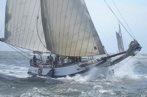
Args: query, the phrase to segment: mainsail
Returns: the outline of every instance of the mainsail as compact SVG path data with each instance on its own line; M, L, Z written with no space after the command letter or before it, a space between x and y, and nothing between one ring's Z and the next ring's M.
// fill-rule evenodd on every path
M122 37L120 25L119 26L119 32L116 32L117 41L118 45L118 48L119 52L123 52L124 50L123 40Z
M103 54L105 53L101 42L95 29L89 14L86 6L84 0L41 0L41 3L42 19L44 31L46 37L45 39L47 44L47 48L52 52L60 55L73 56L85 56L92 55Z
M5 42L14 46L15 46L31 50L35 51L39 51L44 52L49 51L46 49L46 45L45 41L44 36L41 19L41 13L40 4L40 0L7 0L6 8L5 25Z
M105 52L102 44L95 28L93 24L90 16L86 6L84 0L7 0L6 10L5 33L5 42L14 46L15 46L35 51L40 51L45 52L48 50L55 54L67 56L87 56L101 54L105 54Z

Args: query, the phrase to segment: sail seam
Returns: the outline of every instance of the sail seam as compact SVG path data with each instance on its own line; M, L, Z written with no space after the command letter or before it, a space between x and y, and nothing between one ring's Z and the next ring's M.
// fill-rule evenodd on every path
M77 26L75 26L77 23L78 14L80 6L80 3L78 3L78 7L75 20L74 25L73 32L72 36L74 36L75 31L75 27ZM72 46L73 48L72 44L73 40L73 37L72 37L70 45L70 53L72 48L73 50ZM70 55L70 54L69 53L69 55Z
M13 19L13 22L10 23L14 23L15 19ZM15 40L14 37L12 37L12 40ZM14 28L13 27L11 31L13 31ZM14 45L15 41L12 41ZM16 7L13 8L15 12L15 9ZM14 2L13 2L14 3ZM14 5L14 4L13 5ZM13 11L13 10L12 10ZM13 24L14 25L14 24Z
M23 37L22 37L19 42L21 43L20 46L21 47L22 47L23 41ZM24 7L23 11L23 15L24 15L26 3L26 1ZM24 33L21 34L26 35ZM23 18L24 17L20 18L23 19ZM22 31L23 33L23 28ZM22 24L21 25L22 27Z
M15 26L13 28L13 32L15 32L15 37L16 35L15 41L14 39L15 45L16 45L18 41L16 40L18 35L16 34L17 32L18 25L17 27L18 22L17 24L18 18L17 21L15 17L13 24L14 23L16 23L12 25ZM16 2L16 5L14 9L15 9L14 13L16 13L15 16L16 18L17 16L17 10L16 12L18 4L17 3L19 2Z
M17 1L15 4L16 5L15 8L14 13L16 13L18 3L17 5ZM15 18L13 22L14 23L16 23L17 19L16 21L16 18ZM17 39L16 41L17 38L14 39L14 40L16 46L16 43ZM17 36L17 34L15 33L16 38ZM13 30L14 32L14 27ZM16 16L16 14L14 15Z
M56 23L55 24L59 25L57 22L58 18L57 17L58 17L59 5L59 0L57 2L57 6L56 17ZM56 42L56 45L58 45L57 48L57 52L59 53L59 44L58 46L59 42L60 42L59 39L60 38L55 37L56 39L55 38ZM59 31L58 33L57 27L55 30L57 31L55 31L57 35L59 35Z
M71 10L72 8L70 15L70 21L69 22L67 34L68 34L67 36L68 36L66 40L66 46L65 46L67 49L67 45L69 41L69 29L70 27L71 19L73 12L73 11L75 0L74 0L72 4ZM65 53L66 55L67 50ZM69 9L70 9L70 8L69 7ZM69 53L70 53L70 52L69 51ZM67 53L67 55L68 55L68 54Z
M34 38L33 33L34 34L35 33L34 28L35 30L35 21L32 26L33 26L32 32L34 32L30 34L28 33L27 36L27 41L29 36L32 37L33 37L32 39L31 37L29 44L29 49L31 45L31 41L36 38L37 36ZM31 24L33 20L34 13L37 1L38 0L35 0L35 4L34 4L33 8L32 12L33 10L31 17L30 16L31 19L29 25L28 32L30 32L31 32L30 30ZM33 47L34 50L35 43L33 43L34 46ZM34 18L34 20L35 20L35 19Z
M25 35L27 32L26 32L26 29L25 29L27 25L27 20L28 20L28 17L26 17L25 26L24 26L24 30L23 29L24 33L23 36L25 36ZM27 11L27 14L29 12L30 6L31 5L31 0L30 0L30 2L29 2L29 6ZM27 40L27 37L22 37L23 38L22 40L24 40L25 39L25 42ZM26 45L26 43L23 44ZM26 32L26 33L25 32Z
M82 51L82 48L84 43L85 33L86 33L86 29L87 29L87 24L89 24L87 23L89 19L86 20L86 25L84 30L84 35L83 35L82 44L81 44L80 54L81 54L81 52L84 52L84 51ZM84 6L85 6L85 2L84 2ZM86 51L86 49L85 50ZM86 9L87 9L87 8ZM87 10L88 11L88 10ZM85 54L86 54L86 53Z
M81 19L79 28L78 32L78 36L76 41L75 52L74 50L74 55L77 55L75 53L78 45L78 41L81 28L81 24L83 19L84 11L82 11ZM83 8L83 5L81 9L83 10L84 6ZM79 51L78 53L80 53Z
M66 19L64 22L63 31L63 35L64 39L62 39L62 50L63 51L63 48L65 36L65 25ZM67 10L68 10L69 0L68 1L65 13L65 17L63 18L66 18ZM66 50L65 48L65 52L63 52L62 53L62 55L66 55L64 54L66 51Z
M33 46L33 49L36 49L34 48L36 44L36 41L35 40L37 40L38 37L38 32L37 31L35 31L35 26L37 30L37 26L36 26L37 25L38 19L33 19L37 21L34 22L33 32L31 36L33 37L33 35L35 33L37 34L36 37L32 38L32 41L34 39L34 43L33 44L34 46ZM37 3L37 0L36 0L35 5L34 4L33 13L32 13L33 14L32 17L33 17L34 14L34 11L35 11L37 5L36 3ZM29 46L31 46L31 40ZM38 8L39 11L39 8ZM30 23L31 24L31 23ZM40 39L39 40L40 40ZM41 41L40 42L41 42Z
M61 19L62 19L60 15L60 20L59 33L59 37L60 45L59 43L60 46L58 47L62 46L61 43L61 38L62 40L61 35ZM63 1L61 6L61 10L60 12L62 15L63 6L64 0ZM59 53L61 54L62 53L60 49Z
M54 36L53 40L53 50L52 50L54 54L56 48L55 47L55 40L56 42L55 36L54 38L55 34L55 26L54 28L55 22L54 24L55 19L54 15L55 11L55 0L52 0L53 4L52 9L53 7L52 16L52 21L53 19L52 26L52 31L51 31L53 38Z
M83 52L82 50L84 42L85 35L87 26L87 21L86 23L86 27L85 25L84 33L81 46L80 53L80 55L82 51Z

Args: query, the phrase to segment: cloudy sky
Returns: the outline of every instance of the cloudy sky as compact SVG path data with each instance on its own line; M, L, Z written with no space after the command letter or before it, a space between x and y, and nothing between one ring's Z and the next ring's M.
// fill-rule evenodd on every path
M126 28L128 29L123 20L121 16L123 16L123 17L131 30L133 34L137 40L142 46L143 48L141 52L143 53L147 53L147 12L147 0L106 0L109 5L122 23L123 23ZM107 51L113 53L117 51L117 44L116 39L115 32L118 31L118 21L112 13L104 1L105 0L85 0L92 19L94 23L96 29L101 39L101 40ZM4 33L4 29L3 31L4 26L5 4L6 0L0 0L0 38L3 37ZM121 28L123 36L124 46L125 44L125 49L127 49L129 43L132 39L129 35L124 29L122 26ZM11 50L12 50L10 47L5 44L1 42L0 43L0 51ZM120 15L113 2L114 1L117 7L121 13L121 15Z

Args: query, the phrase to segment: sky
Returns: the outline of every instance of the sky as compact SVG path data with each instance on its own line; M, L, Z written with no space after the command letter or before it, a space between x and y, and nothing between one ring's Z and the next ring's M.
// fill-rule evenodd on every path
M147 11L147 0L106 0L109 5L118 18L123 24L123 25L128 29L124 21L121 16L124 18L127 24L131 30L131 33L133 33L134 38L140 43L143 48L142 47L141 53L147 53ZM108 7L104 1L105 0L85 0L89 12L95 27L101 40L103 45L104 45L107 52L114 53L118 51L117 47L117 43L115 34L119 27L118 26L119 22L118 21ZM5 14L5 4L6 0L0 0L0 38L4 37L4 24L5 18L4 20ZM125 31L125 30L121 25L121 27L123 38L125 49L127 49L129 44L132 39L129 34ZM13 50L7 44L0 42L0 51L6 51ZM118 11L115 6L113 2L114 1L116 5L119 10L119 13ZM120 11L121 15L119 14Z

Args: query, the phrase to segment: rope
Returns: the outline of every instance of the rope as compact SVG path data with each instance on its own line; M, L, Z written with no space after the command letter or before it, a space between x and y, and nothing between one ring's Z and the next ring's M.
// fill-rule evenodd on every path
M110 10L116 18L124 28L128 34L129 34L132 39L135 39L131 34L122 23L118 18L109 5L106 1L107 0L104 0L106 4Z
M37 22L36 27L37 31L37 35L39 39L39 40L43 46L47 49L46 45L43 43L39 35L38 30L38 18L40 17L37 17Z
M118 11L123 20L130 31L134 38L135 38L135 37L132 32L132 31L128 25L126 21L121 13L115 3L114 0L112 0L112 1L114 5Z
M27 53L23 51L19 49L8 44L7 45L13 49L18 53L24 57L24 58L29 59L31 58L29 58L20 52L18 50L22 51L22 52ZM28 52L27 54L29 54Z
M119 66L118 65L118 69L117 67L115 71L114 72L114 73L118 70L119 70L120 67L125 65L128 61L132 59L134 57L131 57L127 60L126 61L123 65ZM137 51L136 55L138 53Z
M132 58L134 57L130 57L129 59L125 61L125 63L119 66L119 64L114 71L114 69L113 68L114 72L114 73L120 69L120 67L124 66L131 58Z

